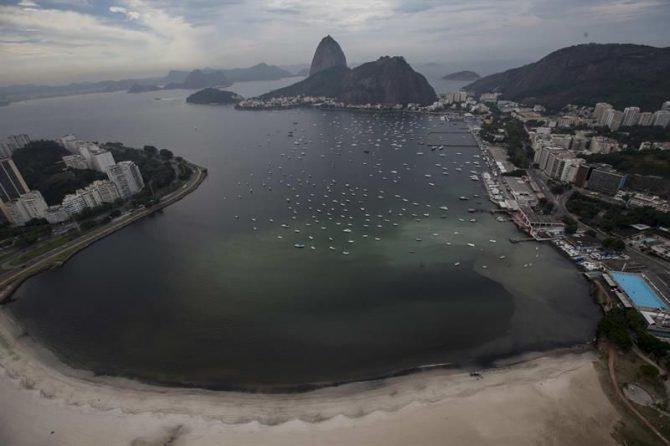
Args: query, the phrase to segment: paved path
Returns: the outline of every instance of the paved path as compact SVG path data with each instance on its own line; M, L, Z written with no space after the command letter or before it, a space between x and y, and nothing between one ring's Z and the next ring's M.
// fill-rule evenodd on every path
M623 394L618 384L615 371L616 350L612 345L609 348L609 359L608 357L609 373L610 377L617 394L630 411L645 425L661 440L663 444L670 446L670 442L659 432L645 416L641 414Z
M12 293L16 285L31 276L50 267L64 255L70 256L89 245L136 221L149 215L181 199L197 188L206 176L206 169L193 165L195 173L190 181L177 190L161 198L159 203L144 210L134 212L120 218L116 221L61 246L52 251L34 259L33 263L3 277L0 281L0 303L7 299Z

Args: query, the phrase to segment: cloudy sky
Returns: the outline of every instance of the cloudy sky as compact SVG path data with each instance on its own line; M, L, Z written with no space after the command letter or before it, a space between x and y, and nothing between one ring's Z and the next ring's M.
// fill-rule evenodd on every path
M19 82L42 82L57 83L71 80L116 78L159 74L170 68L227 67L249 66L261 61L276 64L308 63L320 38L329 33L341 44L350 62L363 62L384 55L403 55L412 63L439 62L461 66L484 60L532 61L555 49L583 42L629 42L670 47L670 0L0 0L0 84Z

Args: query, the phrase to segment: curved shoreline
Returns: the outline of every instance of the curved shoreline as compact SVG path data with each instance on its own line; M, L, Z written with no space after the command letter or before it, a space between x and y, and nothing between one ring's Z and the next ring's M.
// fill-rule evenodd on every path
M164 208L177 202L196 190L206 178L208 173L206 168L187 162L188 166L194 169L195 179L190 179L177 193L173 192L161 198L160 202L145 210L122 217L121 221L110 223L101 228L96 229L93 234L88 234L74 240L65 248L59 247L55 253L46 253L38 258L31 265L22 267L14 273L9 273L7 277L0 281L0 305L6 303L25 280L46 270L61 266L82 250L133 223L157 212Z

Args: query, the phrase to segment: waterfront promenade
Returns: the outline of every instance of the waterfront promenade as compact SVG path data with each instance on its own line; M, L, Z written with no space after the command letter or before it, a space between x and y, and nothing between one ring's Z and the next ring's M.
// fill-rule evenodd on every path
M189 180L178 189L162 197L157 204L144 209L135 210L114 220L46 253L34 258L18 270L8 272L0 276L0 304L9 299L16 288L26 279L42 271L61 265L78 252L99 240L115 232L180 200L198 188L207 175L207 169L193 164L189 164L193 170L193 174Z

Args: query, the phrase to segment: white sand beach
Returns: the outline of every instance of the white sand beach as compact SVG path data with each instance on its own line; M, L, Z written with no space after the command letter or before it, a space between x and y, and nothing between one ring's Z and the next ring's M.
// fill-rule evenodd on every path
M49 353L20 334L20 329L0 311L0 396L3 408L0 412L0 444L13 446L56 445L70 446L111 445L151 446L156 445L292 445L507 445L531 444L538 445L616 444L610 436L620 417L601 388L593 352L552 354L484 372L482 379L476 379L463 371L436 370L371 382L350 384L300 394L270 395L178 389L144 385L127 380L95 377L67 368Z

